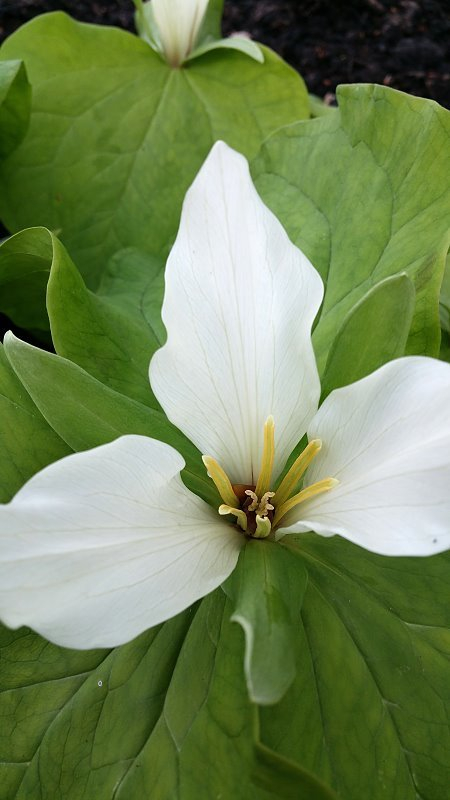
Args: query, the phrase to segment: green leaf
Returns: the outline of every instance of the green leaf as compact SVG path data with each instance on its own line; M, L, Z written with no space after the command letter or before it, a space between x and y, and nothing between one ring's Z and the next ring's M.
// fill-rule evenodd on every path
M440 359L446 361L450 364L450 335L446 331L442 331L442 336L440 350L440 356L439 354Z
M212 481L208 479L200 454L195 447L178 429L171 425L163 413L147 407L108 388L72 362L32 346L9 334L5 338L5 353L16 374L47 422L68 445L72 449L78 451L98 446L126 434L146 435L168 443L180 452L187 464L182 473L183 480L190 489L216 508L220 503Z
M340 797L351 800L370 796L371 800L442 800L449 798L450 734L448 711L450 700L450 611L448 601L449 554L426 558L391 558L374 555L337 537L325 538L308 534L290 537L287 544L307 568L309 577L296 642L299 660L297 677L280 704L260 710L261 738L266 745L332 785Z
M3 289L0 301L0 309L18 325L41 334L50 327L55 348L59 354L74 361L100 380L117 390L147 405L159 407L150 388L148 373L150 358L164 336L164 330L160 317L163 273L161 260L131 251L119 254L105 273L98 296L88 290L67 252L53 233L44 228L32 228L17 234L0 245L0 285Z
M346 316L371 288L389 276L406 273L415 286L416 302L407 353L436 355L439 347L438 299L445 258L449 245L448 216L449 211L448 194L450 113L433 102L409 96L384 87L367 85L339 87L339 112L285 128L268 140L252 168L260 194L285 226L292 240L301 247L321 274L326 284L326 294L314 336L314 342L321 373L325 366L329 350Z
M29 124L31 100L31 90L24 64L17 60L0 62L0 157L4 157L10 154L18 145L25 135Z
M48 464L68 454L71 448L51 429L9 365L2 346L0 346L0 502L7 502L31 476Z
M131 319L136 319L149 329L147 337L161 345L165 342L166 334L161 318L161 308L164 292L164 262L150 255L139 251L133 248L129 248L117 252L111 259L106 268L97 291L98 296L106 300L108 304L116 307L121 310Z
M260 63L264 63L264 55L261 47L253 41L243 36L234 36L218 40L206 41L196 47L186 60L188 62L213 51L221 49L235 50L251 58Z
M143 40L121 30L78 23L60 12L37 17L12 35L1 48L2 59L23 58L34 89L30 128L23 142L2 165L0 172L0 211L8 228L13 231L32 225L44 225L57 232L92 289L96 288L110 256L127 246L162 257L167 254L178 228L182 199L215 140L222 139L251 158L264 139L278 127L309 116L308 96L301 78L276 55L264 48L264 65L236 51L220 49L196 59L181 69L171 69Z
M129 800L133 798L213 798L221 795L239 800L266 800L267 794L252 787L254 712L246 697L239 630L228 621L229 610L220 589L200 604L110 653L66 651L47 644L34 634L3 632L3 648L0 663L0 747L2 754L0 793L1 800L60 797L69 800Z
M49 322L45 302L48 277L53 255L52 241L48 230L41 228L31 228L15 235L0 243L0 309L19 327L33 331L41 337L49 331Z
M132 317L87 289L81 276L58 239L52 235L53 249L53 259L47 289L47 307L53 340L57 353L73 361L94 376L112 388L145 404L159 407L149 385L148 369L151 356L158 346L158 341L146 322L136 314Z
M415 292L413 282L404 274L399 274L385 279L368 291L347 314L330 349L322 381L322 397L327 396L333 389L347 385L366 376L387 362L404 355L413 316L415 303Z
M224 587L233 604L232 621L239 623L245 633L245 655L244 666L249 696L252 702L264 705L278 703L296 676L296 665L294 647L297 622L307 582L307 573L284 547L275 542L249 540L241 552L238 565Z
M254 780L256 785L266 790L270 797L282 800L337 800L335 793L318 779L295 763L279 756L273 751L258 742L255 748L255 765Z
M334 106L327 105L321 98L315 95L310 93L309 95L309 99L311 116L314 118L336 113L338 109Z
M290 536L288 546L301 571L307 566L309 580L295 634L298 674L281 703L259 708L260 732L254 720L255 706L249 701L242 669L242 635L229 620L231 609L221 590L162 626L109 653L61 651L33 634L2 632L0 667L0 798L22 800L35 795L51 798L60 795L66 800L127 800L134 797L209 798L220 794L240 800L282 798L332 800L328 782L344 800L392 800L447 800L450 739L447 710L450 700L449 663L448 554L426 559L387 558L368 553L336 537L326 539L313 535ZM17 641L27 635L23 649Z
M450 254L447 256L440 296L440 315L441 327L445 332L450 333Z
M222 20L224 0L209 0L208 5L199 34L199 42L202 42L205 38L216 39L220 39L222 32Z
M55 723L61 710L85 683L87 675L100 667L106 655L105 651L82 651L64 650L56 647L24 628L14 632L0 626L0 751L2 755L0 767L0 800L16 799L22 779L27 777L32 769L30 765L36 752L40 749L45 732ZM30 797L39 797L39 790L37 782Z

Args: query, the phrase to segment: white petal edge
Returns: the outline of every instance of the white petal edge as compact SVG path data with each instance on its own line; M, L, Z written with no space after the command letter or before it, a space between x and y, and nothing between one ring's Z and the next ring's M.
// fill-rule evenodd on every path
M256 484L261 461L264 423L271 413L275 420L275 475L280 472L292 450L302 437L318 403L320 387L311 339L311 327L322 300L323 286L320 276L303 253L293 245L280 223L259 197L251 179L246 159L221 141L214 146L187 194L183 207L179 232L166 266L166 285L162 316L168 335L167 343L153 357L150 367L150 378L153 391L169 418L206 454L216 458L234 483Z
M389 363L367 377L349 386L332 392L312 420L307 437L322 439L322 449L306 474L305 485L327 477L335 477L341 482L336 488L301 505L286 518L286 525L278 531L278 539L284 534L311 530L326 536L338 534L375 553L394 556L425 556L444 551L450 547L450 365L427 357L407 357Z
M8 504L0 507L0 617L10 627L29 626L56 644L79 649L117 646L130 640L143 631L172 617L215 588L233 571L243 538L207 505L184 486L179 474L184 465L182 457L169 445L141 436L125 436L109 444L64 458L36 474Z

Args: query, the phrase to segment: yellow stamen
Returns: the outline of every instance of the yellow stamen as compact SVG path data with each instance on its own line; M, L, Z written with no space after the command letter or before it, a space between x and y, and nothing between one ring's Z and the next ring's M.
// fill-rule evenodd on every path
M239 506L239 500L232 488L232 485L227 475L215 459L209 456L202 456L203 462L207 470L209 476L214 482L219 493L225 504L232 507Z
M229 514L234 515L237 519L238 525L242 528L243 532L247 530L247 518L245 512L237 508L232 507L228 505L222 504L218 510L219 515L225 516Z
M299 504L315 496L330 490L340 483L338 480L333 478L326 478L311 485L302 490L281 505L277 507L273 522L273 527L280 523L280 520L293 508Z
M262 539L267 538L271 531L272 526L268 517L267 516L263 517L259 515L256 515L256 529L252 535L253 538Z
M303 451L297 458L292 465L282 481L275 494L273 502L276 508L284 504L290 496L296 485L300 480L308 467L323 445L320 439L316 439L311 441Z
M263 452L260 472L255 489L255 493L258 498L265 494L270 488L275 449L274 436L274 420L271 414L267 419L264 425L264 435Z

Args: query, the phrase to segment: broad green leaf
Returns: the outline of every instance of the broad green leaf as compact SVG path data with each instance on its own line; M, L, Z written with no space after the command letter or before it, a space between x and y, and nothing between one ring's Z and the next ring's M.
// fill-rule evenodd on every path
M224 0L209 0L208 6L205 15L200 32L199 37L200 42L206 38L215 39L221 39L222 20Z
M258 743L255 748L255 764L254 781L256 785L266 790L272 798L279 800L337 800L335 793L321 781L293 762L283 758L262 744Z
M49 322L45 302L48 277L53 255L52 238L45 228L30 228L11 237L0 244L0 310L8 316L19 327L33 331L41 336L49 331Z
M164 262L150 255L139 251L133 248L129 248L118 252L111 258L102 277L97 293L111 305L120 309L131 319L136 319L148 327L149 331L147 338L162 345L167 337L161 318L161 308L164 292Z
M450 255L447 255L446 264L441 288L440 301L440 317L442 329L448 333L450 333Z
M147 407L105 386L75 364L58 356L36 348L10 335L5 338L5 353L13 369L46 421L71 449L78 451L98 446L126 434L139 434L165 441L179 451L186 461L186 467L182 473L184 481L189 488L216 508L220 503L212 482L208 479L200 454L192 443L176 428L170 424L163 413Z
M18 149L4 162L0 171L0 211L10 231L38 224L56 230L91 287L96 288L109 258L120 249L131 247L160 256L166 255L177 231L182 199L215 140L220 139L252 158L263 140L278 127L309 116L308 96L301 78L270 50L262 47L265 59L263 65L234 50L217 50L194 60L181 69L172 69L142 39L120 30L77 23L61 12L39 16L11 36L1 48L1 59L23 58L33 87L33 102L29 132Z
M299 664L297 677L280 704L260 711L262 742L332 785L340 798L354 800L370 796L371 800L449 800L450 730L448 711L450 700L450 611L448 599L449 554L426 558L387 558L369 553L337 537L325 538L309 534L291 538L288 545L307 569L309 577L296 642Z
M0 626L0 749L1 756L0 771L0 800L11 800L17 796L22 779L27 779L35 753L40 749L45 732L55 723L61 710L69 703L86 681L87 675L100 668L108 652L104 651L82 651L64 650L56 647L24 628L16 632ZM46 797L39 793L39 787L37 783L29 797ZM97 699L101 691L97 686ZM53 797L57 797L57 786Z
M321 98L315 95L310 93L309 96L310 112L312 117L314 118L336 113L338 109L334 106L327 105Z
M0 311L8 316L17 326L31 331L41 338L47 338L50 327L46 304L47 285L54 254L54 241L47 228L32 228L19 232L0 243ZM109 262L103 274L97 293L109 306L122 312L131 320L141 324L142 338L153 345L163 343L165 339L165 329L161 320L161 307L164 290L164 265L163 260L129 247L117 253Z
M158 406L149 385L148 368L151 356L165 334L160 317L160 306L162 298L162 261L150 256L125 252L105 273L99 296L89 291L67 252L53 233L44 228L33 228L18 233L0 245L0 310L8 315L14 323L42 335L50 325L54 346L59 354L74 361L100 380L117 390L147 405Z
M0 344L0 502L7 502L31 476L48 464L68 454L71 450L67 445L49 426L19 380L6 359L3 347Z
M23 63L18 60L0 62L0 157L4 157L10 154L18 145L25 135L29 123L31 102L31 89Z
M224 596L220 589L196 607L189 609L164 625L148 631L130 643L113 651L79 652L58 649L31 633L2 631L3 657L0 661L0 729L2 760L0 767L0 799L25 800L34 797L70 800L128 800L141 797L189 800L196 798L231 797L237 800L266 800L272 796L252 786L254 710L246 698L240 636L237 627L230 624Z
M202 602L181 650L165 700L163 712L135 761L131 766L117 793L117 800L126 800L133 797L191 798L220 796L246 799L253 796L250 784L253 742L253 711L247 699L245 684L242 673L242 651L239 630L228 621L229 611L219 590Z
M43 798L59 796L72 800L125 800L136 797L173 797L182 800L221 795L232 798L331 800L330 782L342 800L418 800L447 800L450 739L447 710L449 701L448 556L409 560L377 557L337 538L324 540L312 534L291 538L289 550L310 575L295 639L300 672L280 704L259 709L260 733L254 721L254 708L247 696L242 666L242 634L228 619L232 609L219 589L192 609L109 654L62 652L29 633L26 651L0 659L0 709L3 763L0 768L8 783L2 800L24 800L39 789ZM8 643L25 634L3 631ZM30 674L24 673L21 661L26 661Z
M446 361L450 363L450 334L443 330L442 333L441 344L440 349L440 353L439 355L440 359Z
M415 303L415 290L411 280L404 273L385 279L371 289L366 294L346 315L330 349L322 381L322 397L328 395L332 390L349 384L366 376L390 360L400 357L404 354L413 316Z
M447 255L446 263L443 280L441 288L440 301L440 309L441 335L440 358L450 363L450 255Z
M149 384L148 369L151 356L158 346L158 341L146 322L136 314L131 317L115 306L88 290L80 274L58 239L52 235L53 249L53 259L47 289L47 306L53 342L57 353L73 361L110 387L147 405L158 406Z
M437 355L439 344L438 300L445 258L449 244L448 218L450 203L448 190L450 113L433 102L413 97L379 86L356 85L340 87L338 92L339 112L285 128L268 139L252 169L260 193L285 226L293 241L302 247L326 282L326 292L314 339L320 370L324 369L329 349L348 313L373 286L390 276L405 272L415 285L416 303L407 352Z
M260 63L264 63L264 55L261 47L251 40L243 36L234 36L218 40L206 41L195 48L186 61L191 61L199 57L218 49L233 50L237 51L251 58Z
M239 623L245 634L245 653L244 666L249 696L252 702L263 705L278 703L296 676L295 643L297 622L307 582L307 571L292 558L292 554L281 545L268 541L249 540L241 552L237 567L226 583L224 588L231 600L233 608L232 621Z

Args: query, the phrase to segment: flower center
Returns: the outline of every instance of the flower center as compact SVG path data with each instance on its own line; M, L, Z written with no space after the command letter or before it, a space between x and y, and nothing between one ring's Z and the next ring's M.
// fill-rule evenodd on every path
M274 418L269 416L264 426L264 437L263 452L260 472L256 486L233 484L215 459L209 456L202 457L209 476L215 484L223 501L218 510L219 515L231 515L235 517L237 526L250 538L267 538L275 529L287 513L302 502L331 489L340 482L333 478L326 478L303 489L298 486L306 470L323 445L319 439L312 440L294 462L276 490L270 491L275 448L274 439Z

